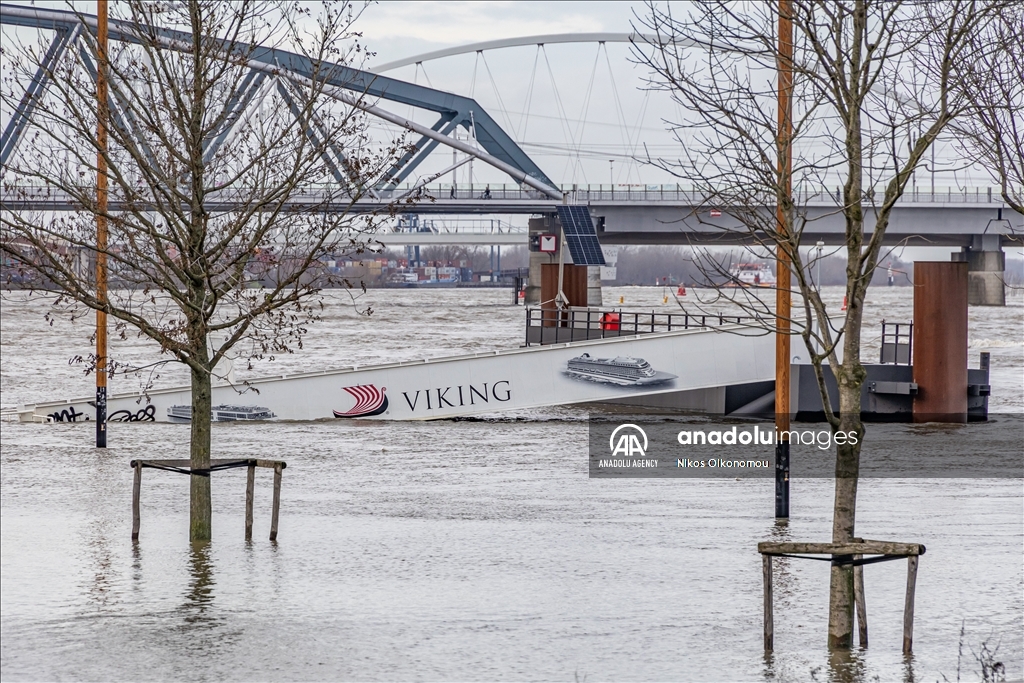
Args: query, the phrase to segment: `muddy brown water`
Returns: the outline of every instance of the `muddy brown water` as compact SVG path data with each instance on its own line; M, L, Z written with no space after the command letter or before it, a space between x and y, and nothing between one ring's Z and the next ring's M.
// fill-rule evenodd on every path
M775 523L771 480L594 480L587 478L587 408L548 408L478 420L405 423L356 421L214 425L215 456L285 458L280 540L268 542L271 475L257 472L255 538L243 541L244 477L241 470L214 474L214 542L194 548L187 541L187 478L148 469L143 476L142 537L130 543L131 458L186 457L188 426L168 424L112 424L107 451L93 450L89 425L2 424L0 591L0 668L4 680L824 680L949 680L981 678L971 650L996 646L1011 680L1022 676L1024 617L1024 502L1021 479L871 479L861 482L857 532L864 537L926 543L918 577L914 656L904 659L901 648L905 562L886 562L864 568L872 646L831 664L825 647L828 563L777 560L774 656L761 651L761 561L754 548L762 539L827 540L830 535L832 483L826 480L793 481L790 522ZM256 375L454 354L520 344L524 309L508 306L509 290L372 291L358 303L374 305L373 316L363 318L343 299L333 298L300 352L238 372ZM67 360L89 350L89 325L44 322L45 303L9 293L2 302L2 400L4 407L91 393L91 380ZM971 308L971 365L983 349L992 352L992 413L1024 411L1024 300L1011 296L1007 308ZM877 354L878 320L910 320L910 288L872 289L865 334L866 358ZM629 309L673 311L656 288L613 288L604 297ZM139 365L159 360L150 344L131 339L114 344L114 353ZM155 381L163 387L183 381L181 369L167 366ZM132 390L139 380L125 376L111 390ZM964 434L955 427L937 427L956 440Z

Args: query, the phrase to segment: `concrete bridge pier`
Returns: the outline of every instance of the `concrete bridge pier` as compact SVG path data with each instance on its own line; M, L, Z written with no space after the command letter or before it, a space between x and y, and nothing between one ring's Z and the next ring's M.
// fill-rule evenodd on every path
M968 266L968 305L1005 306L1005 287L1004 283L1005 255L1001 247L1000 235L972 235L970 247L961 247L961 252L952 254L952 262L966 262Z

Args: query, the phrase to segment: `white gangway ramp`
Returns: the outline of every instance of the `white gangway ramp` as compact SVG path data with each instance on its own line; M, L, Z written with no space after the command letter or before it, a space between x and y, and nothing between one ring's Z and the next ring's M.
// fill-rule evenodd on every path
M257 407L267 409L278 419L305 420L363 418L400 420L437 419L526 408L581 403L765 381L774 379L775 336L740 325L720 326L489 352L458 356L263 378L249 382L257 391L240 392L230 386L213 387L213 404L222 406L217 419L245 419ZM172 405L181 409L191 404L189 387L149 391L148 401L137 393L115 395L107 400L110 419L167 421ZM39 420L49 416L56 421L83 421L95 413L87 398L28 406L19 411L22 421ZM240 407L235 416L227 405Z

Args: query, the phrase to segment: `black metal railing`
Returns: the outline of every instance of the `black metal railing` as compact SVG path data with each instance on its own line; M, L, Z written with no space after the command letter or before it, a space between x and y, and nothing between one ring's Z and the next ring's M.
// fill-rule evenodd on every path
M709 314L638 312L584 308L555 309L530 307L527 311L526 334L526 346L543 345L661 332L677 331L735 324L761 324L756 318L722 313Z
M887 323L883 318L880 357L880 364L893 364L912 365L913 328L913 323Z

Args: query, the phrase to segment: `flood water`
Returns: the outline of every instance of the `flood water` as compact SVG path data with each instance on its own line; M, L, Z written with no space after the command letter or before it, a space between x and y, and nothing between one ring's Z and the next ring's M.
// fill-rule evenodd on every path
M1024 492L1021 479L865 479L859 489L857 531L865 538L925 543L918 576L913 656L901 655L905 561L864 567L871 646L831 662L825 647L829 563L776 559L775 654L765 657L762 646L762 577L757 541L830 539L833 482L819 479L793 481L791 520L778 524L773 517L773 482L767 479L663 480L588 479L586 407L562 407L470 420L426 422L331 421L249 424L215 423L214 456L285 459L279 542L268 542L271 476L258 470L253 542L243 541L244 470L214 473L214 541L196 548L187 542L188 479L180 474L144 470L141 539L130 542L132 457L187 457L187 424L110 424L108 450L94 450L92 425L2 423L0 590L0 671L4 680L478 680L936 681L981 679L974 653L995 648L1011 680L1024 676ZM510 290L372 290L356 303L375 309L367 318L344 296L332 295L323 322L313 327L301 351L237 373L253 376L516 347L523 337L523 308L510 306ZM14 293L2 300L2 406L92 394L92 379L67 360L89 352L90 321L46 323L46 302ZM971 308L970 365L976 368L980 351L992 353L991 413L1024 413L1024 299L1011 295L1005 308ZM870 292L864 336L867 360L877 358L879 320L911 321L912 288L879 288ZM657 288L606 288L605 301L629 310L679 310ZM112 344L113 356L140 366L159 360L153 345L131 338ZM163 366L156 386L185 383L184 371ZM964 439L965 426L905 426ZM121 376L111 391L137 390L139 379ZM826 292L833 304L843 299L839 289Z

